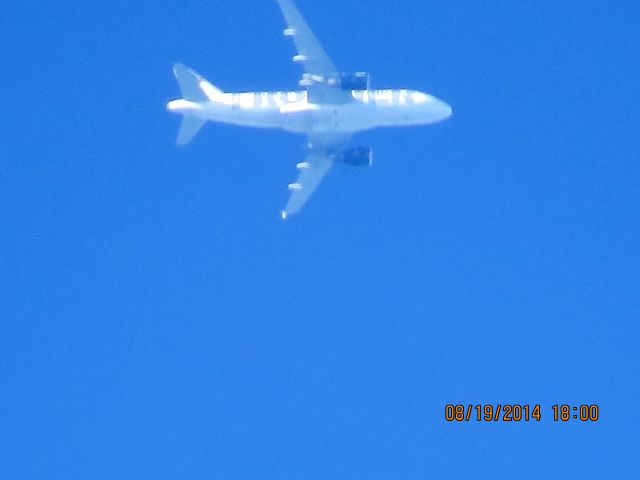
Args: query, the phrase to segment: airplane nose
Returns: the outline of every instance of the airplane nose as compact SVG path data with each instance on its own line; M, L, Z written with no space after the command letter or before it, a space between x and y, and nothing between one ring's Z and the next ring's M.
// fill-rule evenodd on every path
M438 118L442 120L446 119L452 115L452 110L451 106L447 104L447 103L440 100L436 100L435 110L436 110Z

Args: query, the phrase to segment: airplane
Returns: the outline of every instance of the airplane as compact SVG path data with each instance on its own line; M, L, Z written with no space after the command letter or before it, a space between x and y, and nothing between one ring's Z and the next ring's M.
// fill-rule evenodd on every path
M174 64L173 69L183 98L168 102L167 107L169 111L183 115L176 143L180 145L188 144L207 120L242 126L279 129L307 136L306 158L296 165L299 172L297 180L287 186L291 192L286 208L280 212L282 220L299 212L335 162L356 166L371 166L373 157L371 147L347 147L352 136L357 132L382 127L421 125L439 122L451 116L453 110L447 103L431 95L416 90L404 89L371 89L369 76L366 72L344 73L337 69L309 27L292 0L277 0L287 25L282 34L293 39L297 52L292 61L303 66L304 72L298 85L303 89L293 91L228 93L217 88L196 72L179 63Z

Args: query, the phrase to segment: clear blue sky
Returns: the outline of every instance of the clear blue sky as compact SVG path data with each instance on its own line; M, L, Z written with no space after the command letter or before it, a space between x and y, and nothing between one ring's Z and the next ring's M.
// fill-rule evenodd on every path
M300 216L283 223L278 215L303 154L303 139L290 134L209 124L186 149L174 146L179 119L164 110L165 102L179 95L170 64L181 60L227 91L293 88L300 74L276 4L268 0L59 2L7 0L0 5L0 46L2 101L0 161L0 479L314 479L635 478L640 468L638 411L640 290L639 2L633 1L415 1L298 0L298 5L338 67L371 72L375 87L405 87L428 91L453 105L454 117L436 126L371 132L355 138L376 151L372 170L334 168ZM445 403L541 403L541 423L446 423L443 417ZM550 418L553 403L600 404L601 421L558 423Z

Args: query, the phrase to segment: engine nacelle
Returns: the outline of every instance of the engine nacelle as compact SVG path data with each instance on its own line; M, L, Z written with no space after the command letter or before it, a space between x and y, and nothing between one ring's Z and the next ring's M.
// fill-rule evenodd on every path
M326 79L326 84L338 86L342 89L350 91L353 90L368 90L370 85L370 77L368 73L364 72L357 72L353 73L338 73Z
M340 161L348 165L363 167L369 167L372 165L373 155L372 150L367 147L357 147L353 148L347 149L335 155L335 160Z

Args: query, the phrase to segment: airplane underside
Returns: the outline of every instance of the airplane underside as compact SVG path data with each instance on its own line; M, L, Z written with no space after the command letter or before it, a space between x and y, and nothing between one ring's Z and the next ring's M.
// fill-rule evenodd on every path
M275 106L248 105L244 106L222 101L203 104L185 103L170 103L168 108L173 111L211 121L249 127L280 129L296 133L329 132L344 133L348 132L353 133L375 128L426 124L436 122L451 115L450 107L434 97L426 95L422 99L423 104L415 104L415 109L410 105L367 103L356 101L342 105L321 105L309 103L305 100Z
M452 114L450 106L435 97L419 91L406 89L374 90L370 88L370 76L365 72L344 73L337 70L299 12L292 0L277 0L287 23L284 35L293 39L297 50L293 60L303 66L304 72L299 84L304 90L284 92L259 92L227 93L214 86L197 73L181 64L174 64L174 72L182 93L182 98L168 102L167 109L183 116L176 143L184 146L192 140L205 122L210 121L250 127L279 129L307 136L307 154L304 160L296 164L299 178L288 186L291 193L286 208L280 213L283 219L301 209L334 163L339 162L356 166L371 166L373 153L369 147L348 147L349 139L357 132L380 127L423 125L444 120Z

